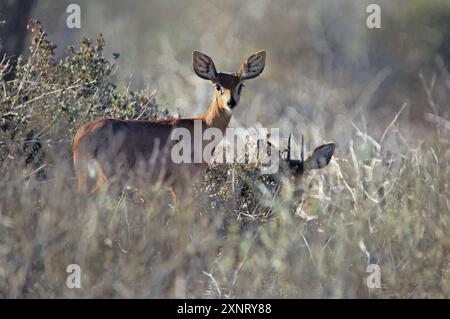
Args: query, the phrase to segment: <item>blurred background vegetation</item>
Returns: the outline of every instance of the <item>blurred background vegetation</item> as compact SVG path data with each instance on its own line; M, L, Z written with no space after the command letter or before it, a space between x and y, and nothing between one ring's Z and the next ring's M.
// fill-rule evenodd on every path
M0 3L1 118L0 143L0 297L428 297L450 297L449 130L450 1L443 0L380 0L382 29L366 28L366 6L373 1L213 1L23 1L5 0ZM326 169L306 176L303 182L304 194L300 197L292 184L284 194L278 194L276 183L259 183L252 167L212 167L199 182L196 200L199 207L187 209L183 217L174 213L166 193L150 188L142 192L123 193L119 199L107 193L87 200L74 194L70 150L72 136L80 124L102 117L151 118L198 115L206 110L212 95L210 84L198 78L191 69L192 49L210 54L220 71L236 71L243 59L260 48L268 51L264 74L248 83L231 122L230 127L278 127L284 139L292 131L297 155L299 138L303 133L308 151L324 141L338 142L335 158ZM84 290L69 290L65 285L65 266L73 262L82 265ZM368 263L378 263L382 270L382 289L368 289L365 283ZM65 9L72 2L81 6L81 29L67 29Z
M429 85L434 76L440 78L435 89L439 116L448 118L449 106L441 92L449 89L448 67L450 59L450 2L443 0L418 0L380 1L382 29L367 29L366 24L366 8L370 1L285 1L274 3L265 0L248 2L234 1L190 1L186 2L142 1L137 0L130 6L120 1L22 1L3 1L3 7L21 7L7 12L0 9L7 21L5 48L11 44L13 54L28 52L24 39L26 15L39 19L44 25L53 42L57 44L56 57L62 57L66 46L77 43L82 35L93 39L101 33L107 42L106 56L110 57L116 52L121 54L117 64L120 70L116 75L119 83L130 83L134 89L158 89L158 99L160 104L172 111L187 115L203 111L209 102L208 85L196 78L191 69L191 50L200 50L212 56L221 71L235 71L243 58L255 50L265 48L268 52L268 61L263 80L253 82L234 118L247 126L256 120L273 127L280 118L288 118L294 113L302 117L289 125L289 129L304 127L309 123L322 124L322 138L329 139L347 138L348 125L333 129L341 117L359 121L362 115L369 119L366 124L376 131L380 123L387 124L403 102L409 103L408 110L402 116L418 130L418 137L426 137L427 131L421 128L430 126L424 115L432 111L422 81ZM81 7L81 29L68 29L65 23L67 16L65 9L69 3L78 3Z

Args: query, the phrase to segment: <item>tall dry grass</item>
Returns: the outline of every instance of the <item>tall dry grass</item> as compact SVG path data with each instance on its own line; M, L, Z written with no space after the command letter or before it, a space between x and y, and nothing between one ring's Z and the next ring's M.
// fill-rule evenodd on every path
M408 108L406 103L380 134L371 134L363 125L371 120L358 110L350 110L361 117L342 117L328 134L339 136L339 144L334 158L328 167L305 176L302 182L303 195L289 184L284 192L277 191L277 184L255 178L255 168L248 165L216 166L207 171L195 187L197 194L190 206L177 213L166 191L159 189L126 190L119 196L105 192L89 197L77 195L69 150L71 134L80 123L109 114L117 117L136 118L148 108L147 118L168 116L160 112L154 98L109 84L109 65L99 49L104 43L83 43L80 49L69 51L69 58L60 62L52 56L51 44L44 42L37 26L31 60L21 62L16 80L2 84L1 94L2 104L0 210L0 296L16 298L89 298L120 297L155 298L168 297L191 298L209 297L232 298L380 298L390 297L417 298L425 297L448 298L450 294L450 238L448 121L436 115L439 120L432 143L413 139L401 118ZM323 129L308 127L308 118L299 116L296 109L288 108L272 126L306 132L309 147L319 141ZM66 285L66 266L77 263L82 269L82 289L69 289ZM381 289L369 289L366 284L368 264L378 264L381 270ZM310 81L310 94L329 92L324 98L330 103L340 95ZM300 91L294 83L288 90L293 98L303 98L308 91ZM261 95L249 93L253 102L243 101L254 107ZM313 118L324 119L327 115L318 110Z

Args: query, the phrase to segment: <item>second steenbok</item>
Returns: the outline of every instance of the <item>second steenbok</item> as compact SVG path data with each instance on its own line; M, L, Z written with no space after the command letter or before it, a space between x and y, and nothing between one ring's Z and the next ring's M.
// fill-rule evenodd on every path
M172 132L177 128L186 129L194 136L194 121L201 121L203 131L209 128L215 128L224 133L230 121L233 109L238 105L245 80L254 78L261 74L265 65L266 51L256 52L244 61L236 73L218 73L211 57L197 51L193 51L193 67L196 74L201 78L212 82L214 92L212 101L208 109L204 114L197 117L148 121L144 120L99 119L81 126L74 137L72 148L75 172L78 180L78 188L81 193L93 193L107 183L118 183L123 187L129 179L152 185L160 185L170 187L174 196L181 196L191 191L193 181L205 167L208 163L175 163L171 157L171 148L178 142L171 139ZM97 183L91 191L88 190L89 167L95 168L97 178ZM192 153L199 151L192 147Z

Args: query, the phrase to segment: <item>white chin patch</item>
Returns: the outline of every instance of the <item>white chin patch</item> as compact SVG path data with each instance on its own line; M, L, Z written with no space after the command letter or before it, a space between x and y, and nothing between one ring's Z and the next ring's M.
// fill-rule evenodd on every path
M227 113L232 113L232 109L230 107L227 106L223 108L225 109Z

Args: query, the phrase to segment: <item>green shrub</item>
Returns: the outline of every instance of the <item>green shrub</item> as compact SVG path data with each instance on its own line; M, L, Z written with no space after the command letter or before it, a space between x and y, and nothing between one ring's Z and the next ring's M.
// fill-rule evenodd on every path
M79 50L71 46L66 50L67 56L59 61L55 57L55 45L48 38L40 22L36 20L30 20L27 28L32 34L29 59L19 57L15 71L15 80L5 81L2 75L0 95L0 163L9 157L25 156L29 160L38 156L37 149L42 152L51 148L67 148L78 127L82 124L98 118L153 119L169 116L168 112L159 108L155 100L155 94L147 92L134 92L123 86L118 87L111 81L117 67L104 56L105 42L101 35L93 42L83 37ZM115 54L114 59L119 56ZM34 149L34 153L29 153Z
M29 28L33 35L30 59L18 61L15 80L1 82L0 189L0 297L59 298L91 298L118 297L156 298L169 297L188 298L211 297L234 298L312 298L425 297L450 298L450 189L450 155L448 138L444 135L431 144L408 143L393 121L380 140L352 130L348 148L338 147L334 158L328 167L305 176L302 185L305 191L300 197L288 182L286 191L279 192L280 176L261 176L256 165L212 165L197 184L194 204L176 213L166 192L155 187L123 194L120 198L107 192L88 197L76 195L71 169L69 149L72 137L79 125L99 117L140 118L150 119L169 115L159 109L153 94L134 93L124 88L117 89L111 79L116 68L103 57L104 40L100 37L94 44L84 39L79 50L69 49L67 58L56 62L53 51L55 47L48 39L37 21L31 21ZM77 263L82 268L82 289L69 289L66 285L67 265ZM381 267L381 289L369 289L365 283L369 263L375 263ZM35 166L46 167L47 178L32 178L36 172ZM34 164L32 171L24 167L24 163Z

